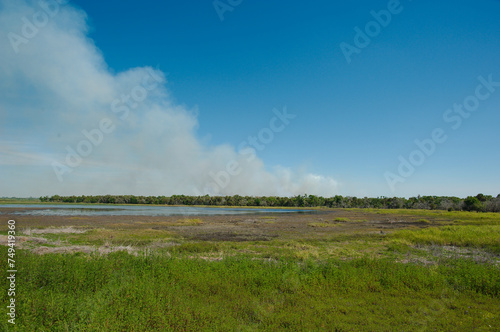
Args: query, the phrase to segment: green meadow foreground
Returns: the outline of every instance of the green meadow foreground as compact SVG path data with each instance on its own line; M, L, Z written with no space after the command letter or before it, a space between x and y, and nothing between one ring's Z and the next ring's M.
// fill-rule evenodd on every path
M173 330L177 331L216 330L222 331L287 330L370 331L500 331L500 213L492 213L368 209L318 210L316 214L245 215L200 217L194 218L126 216L75 217L12 215L13 209L0 207L2 244L6 244L7 220L15 218L17 233L16 325L8 324L5 309L1 323L4 330L21 331L136 331ZM7 246L1 245L3 264L0 277L7 280ZM3 304L9 302L6 282L4 291L0 292Z

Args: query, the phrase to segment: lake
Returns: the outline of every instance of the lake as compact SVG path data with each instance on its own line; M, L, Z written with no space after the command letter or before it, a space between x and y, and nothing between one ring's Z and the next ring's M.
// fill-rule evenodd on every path
M202 207L180 206L161 206L153 205L149 206L139 205L119 205L115 206L111 205L91 205L71 204L57 205L35 204L0 204L0 209L5 208L16 208L20 211L9 211L8 214L27 215L60 216L100 216L111 215L118 216L123 215L132 216L201 216L224 215L248 215L276 213L311 213L316 212L311 210L286 209L238 208ZM0 211L0 215L5 213Z

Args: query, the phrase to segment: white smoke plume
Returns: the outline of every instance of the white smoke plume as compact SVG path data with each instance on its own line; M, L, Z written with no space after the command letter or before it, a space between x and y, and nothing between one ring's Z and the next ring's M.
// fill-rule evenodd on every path
M338 183L332 178L292 170L278 166L269 171L249 146L238 148L228 145L208 146L196 138L197 122L196 112L172 102L163 73L151 67L132 68L124 72L114 73L109 70L101 52L87 36L86 13L60 0L36 2L17 0L2 0L0 4L0 151L0 196L33 196L57 194L129 194L144 195L201 194L280 195L313 194L329 196L337 192Z

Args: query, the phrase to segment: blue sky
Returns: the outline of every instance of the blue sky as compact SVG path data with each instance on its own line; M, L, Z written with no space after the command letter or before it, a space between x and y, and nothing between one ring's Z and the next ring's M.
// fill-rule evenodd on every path
M58 131L57 126L67 128L67 123L33 122L12 114L16 108L31 110L43 101L53 98L47 105L56 104L55 97L27 79L19 79L24 92L30 87L36 90L33 105L14 93L5 94L0 141L9 143L10 158L4 150L3 179L2 196L62 193L130 193L155 194L192 193L193 186L200 188L211 178L202 179L193 173L217 173L221 167L209 161L224 159L213 150L226 148L235 151L224 153L224 158L232 160L239 144L267 127L275 109L285 109L296 117L260 151L256 151L259 164L246 175L262 185L249 188L239 174L216 193L265 194L307 194L373 196L450 195L463 196L480 192L497 196L500 191L500 130L500 86L489 95L455 130L443 117L446 111L475 93L481 77L500 83L500 1L400 1L360 1L337 4L330 1L273 3L262 1L244 1L224 12L222 21L212 1L187 2L146 0L141 2L105 1L71 1L50 21L50 26L32 40L48 38L53 31L80 31L79 43L103 59L90 62L109 77L116 78L132 70L150 67L164 74L165 82L160 97L195 123L187 129L202 151L196 163L208 163L205 168L185 174L174 165L169 168L159 161L154 171L197 180L174 186L165 178L165 189L148 190L143 179L122 187L119 176L104 187L79 185L124 172L109 160L129 164L138 151L122 149L125 157L105 158L115 141L127 136L126 128L121 128L99 147L63 182L52 179L49 184L32 188L26 183L18 184L12 179L27 174L45 174L46 163L25 165L12 153L22 151L42 155L39 159L62 160L65 146L78 144L80 137L68 135L56 143L47 132ZM371 12L386 11L397 7L388 24L372 35L367 46L352 55L348 64L340 46L343 42L355 46L355 26L365 31L366 26L375 20ZM418 148L414 141L429 139L435 128L441 128L447 137L409 175L399 172L400 156L406 159ZM23 21L10 1L2 1L4 31L16 31ZM35 57L17 65L20 73L38 69L33 64ZM83 113L67 116L75 132L81 132L77 118L88 119ZM13 92L13 74L5 71L0 77ZM72 26L63 11L69 11L83 21ZM29 41L24 50L48 45ZM30 133L13 138L16 126ZM57 71L58 63L50 63L49 75ZM141 174L126 173L127 179L144 176L145 169ZM148 136L141 144L148 147L155 138ZM404 181L387 182L388 173ZM281 190L269 191L269 185L280 183ZM331 185L309 184L311 178ZM189 157L179 152L176 157L185 161ZM57 47L65 48L65 39L61 38ZM37 3L28 2L34 13ZM150 151L154 155L162 145Z

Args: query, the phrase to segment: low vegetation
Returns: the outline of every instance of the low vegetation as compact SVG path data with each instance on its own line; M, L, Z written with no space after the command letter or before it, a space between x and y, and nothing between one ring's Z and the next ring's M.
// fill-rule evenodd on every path
M59 219L25 216L17 216L19 244L16 254L17 272L16 300L18 317L14 326L0 320L3 330L22 331L196 331L205 330L238 331L322 330L335 331L435 331L500 330L500 214L451 211L342 209L313 214L183 218L174 217L166 218L111 219L101 218ZM0 277L6 279L7 268L4 261ZM8 301L7 292L0 292L1 303ZM58 253L60 248L77 248L72 252ZM7 258L7 247L0 246L0 253ZM0 234L7 235L5 225L0 225ZM77 251L84 246L93 250Z
M21 251L18 255L19 264L17 301L19 317L13 330L24 331L48 330L53 331L77 330L81 331L226 330L333 330L392 330L396 327L407 330L470 330L480 328L495 330L500 328L498 316L500 285L500 273L497 267L465 260L448 262L431 268L425 266L370 259L316 261L311 259L300 262L293 260L254 260L248 257L226 257L220 260L188 259L181 255L154 254L136 257L122 252L101 256L66 255L56 254L39 256ZM192 247L182 247L182 252L199 252ZM5 304L7 294L3 291L0 296ZM218 248L209 246L202 249L212 251ZM6 278L3 268L1 278Z
M452 246L476 248L486 249L492 252L500 254L500 225L485 225L481 226L475 225L464 225L460 226L453 226L433 227L417 230L400 230L393 235L397 238L402 238L406 239L413 244L421 244L447 246Z

